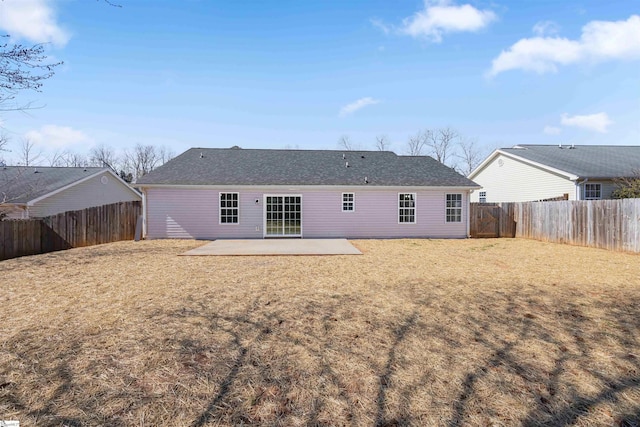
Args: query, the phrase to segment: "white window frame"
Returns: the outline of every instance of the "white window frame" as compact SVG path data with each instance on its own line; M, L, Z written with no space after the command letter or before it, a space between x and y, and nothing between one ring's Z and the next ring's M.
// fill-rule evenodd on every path
M602 184L600 183L585 183L584 186L584 200L601 200L602 198ZM598 196L597 197L593 197L593 196L589 197L587 196L588 192L593 192L593 191L597 192ZM597 189L587 190L588 186L595 186L596 188Z
M462 193L445 193L445 223L461 223L463 218L462 211L463 196ZM459 196L459 201L457 197L455 200L450 200L450 196L455 196ZM450 202L459 202L459 206L452 205Z
M240 198L238 192L219 192L218 204L219 212L219 225L238 225L240 222ZM222 206L222 194L227 195L236 195L235 206ZM224 217L231 218L235 217L236 221L227 222L223 222L222 219L223 218L222 211L223 209L230 210L235 210L235 214L227 215ZM225 202L229 202L226 199Z
M343 192L342 195L342 212L355 212L355 193L351 192ZM352 200L345 200L345 196L350 196ZM351 209L347 209L350 205Z
M486 203L486 191L480 191L479 194L479 203Z
M398 200L398 224L404 225L407 224L417 224L417 193L398 193L397 202ZM400 220L406 216L410 216L411 214L407 215L407 214L403 215L401 212L405 209L413 211L413 222L405 221ZM402 203L407 201L401 199L401 195L411 195L413 200L408 200L413 202L413 206L403 206Z

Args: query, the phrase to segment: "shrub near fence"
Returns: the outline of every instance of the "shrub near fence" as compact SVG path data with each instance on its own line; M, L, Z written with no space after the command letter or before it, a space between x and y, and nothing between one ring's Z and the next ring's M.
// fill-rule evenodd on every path
M142 210L141 203L137 202L124 202L85 209L86 210L71 211L40 219L18 220L8 220L0 221L0 260L8 259L22 256L44 253L123 240L133 240L135 233L136 221Z

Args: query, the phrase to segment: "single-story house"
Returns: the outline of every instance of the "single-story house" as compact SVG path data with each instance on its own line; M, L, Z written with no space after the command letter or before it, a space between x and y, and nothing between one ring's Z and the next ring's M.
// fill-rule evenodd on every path
M141 195L131 187L109 168L101 167L81 167L1 166L0 171L0 210L9 218L15 218L22 219L46 217L67 211L78 210L120 202L133 201L141 201Z
M467 176L483 188L472 194L471 202L519 202L551 199L564 197L569 200L611 199L612 192L617 188L617 179L636 176L640 170L640 146L572 145L523 145L497 149Z
M388 238L411 237L467 238L469 229L468 206L470 192L480 187L453 170L426 156L398 156L392 152L370 151L292 150L244 149L235 147L230 149L192 148L139 179L136 184L143 194L145 234L147 238L188 238L205 239L290 237L319 238L343 237L350 238Z

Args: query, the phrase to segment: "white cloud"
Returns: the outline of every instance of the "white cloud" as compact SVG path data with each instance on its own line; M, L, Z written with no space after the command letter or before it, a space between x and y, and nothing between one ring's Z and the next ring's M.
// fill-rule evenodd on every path
M543 130L544 133L550 135L557 135L561 133L561 128L553 126L545 126Z
M45 125L39 130L32 130L25 133L24 137L44 148L50 148L55 149L66 148L74 145L91 143L92 139L83 132L70 127L53 125Z
M441 42L443 34L457 32L474 32L484 28L497 19L497 15L493 12L489 10L479 10L469 4L460 5L460 6L452 4L447 0L442 0L434 2L425 0L424 9L416 13L412 16L404 19L400 32L417 38L423 37L437 43Z
M632 15L627 21L593 21L583 26L580 40L573 40L557 37L538 37L521 39L493 60L491 69L487 74L491 77L508 70L519 69L541 73L557 71L557 66L583 62L600 62L608 60L631 60L640 58L640 16Z
M385 34L389 34L391 30L391 27L380 20L378 19L371 19L370 22L373 26L379 29Z
M372 105L378 104L380 101L370 97L365 97L358 100L354 102L344 106L340 109L339 116L344 117L357 111L367 106Z
M559 25L552 21L540 21L533 26L533 31L536 36L542 37L546 36L555 35L559 32Z
M33 43L52 43L58 46L63 46L68 42L70 35L63 29L57 23L51 0L3 0L0 4L0 28L14 39L23 39Z
M566 113L561 116L561 124L565 126L572 126L602 133L607 133L607 127L613 123L609 118L607 114L603 112L599 113L588 115L580 115L570 116Z

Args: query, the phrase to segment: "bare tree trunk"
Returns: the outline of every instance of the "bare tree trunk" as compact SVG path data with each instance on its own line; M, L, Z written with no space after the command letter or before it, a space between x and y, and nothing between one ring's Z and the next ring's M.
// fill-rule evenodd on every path
M378 135L380 136L376 136L376 149L379 151L386 151L388 150L391 143L390 144L389 138L385 135Z

